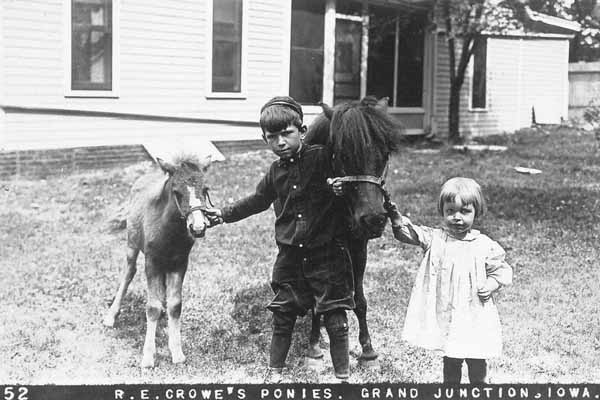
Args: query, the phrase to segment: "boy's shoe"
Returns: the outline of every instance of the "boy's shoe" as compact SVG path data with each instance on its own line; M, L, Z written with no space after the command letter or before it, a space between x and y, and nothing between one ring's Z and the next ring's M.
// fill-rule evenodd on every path
M270 366L267 370L264 380L264 383L269 384L275 384L282 383L283 379L283 368L271 368Z

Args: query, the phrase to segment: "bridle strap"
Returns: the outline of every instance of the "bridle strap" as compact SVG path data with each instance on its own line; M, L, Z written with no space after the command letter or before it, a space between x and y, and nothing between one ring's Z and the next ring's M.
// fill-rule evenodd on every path
M181 207L177 198L177 196L174 196L175 203L180 214L181 219L185 220L191 214L195 211L201 211L204 213L203 214L207 211L209 207L203 206L197 206L191 207L187 213L184 213ZM204 189L204 195L210 206L210 208L214 208L214 206L211 200L208 190L208 188Z
M385 183L385 178L387 174L389 166L389 162L386 160L385 166L381 176L379 177L371 175L352 175L344 176L333 178L333 181L344 182L363 182L375 184L381 188L385 195L390 196L387 192L384 187Z
M378 177L370 175L357 175L353 176L346 176L334 178L335 181L348 182L363 182L372 183L379 186L383 186L384 182L384 181L383 177Z

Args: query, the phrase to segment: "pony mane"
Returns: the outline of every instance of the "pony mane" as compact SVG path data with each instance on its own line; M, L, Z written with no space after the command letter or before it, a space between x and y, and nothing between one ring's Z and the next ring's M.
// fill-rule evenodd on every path
M175 155L174 155L172 160L174 165L181 167L186 163L191 163L196 165L199 169L203 166L198 156L194 154L188 153L180 153Z
M316 117L310 125L305 137L304 140L307 144L314 144L329 145L330 137L330 126L331 122L323 112Z
M357 173L363 170L366 164L367 152L380 161L386 160L390 154L398 150L402 139L403 129L402 125L385 112L377 108L369 102L354 102L340 104L334 108L330 127L329 140L334 156L342 160L345 171Z

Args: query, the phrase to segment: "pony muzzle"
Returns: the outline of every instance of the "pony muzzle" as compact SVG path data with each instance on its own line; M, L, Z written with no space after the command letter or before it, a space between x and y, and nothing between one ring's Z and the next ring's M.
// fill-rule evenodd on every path
M195 238L201 238L205 235L208 223L204 214L201 210L197 210L190 213L187 218L187 223L188 229L191 235Z
M361 216L361 225L366 232L366 236L370 239L381 237L385 229L387 222L387 218L386 214L374 214L374 215Z

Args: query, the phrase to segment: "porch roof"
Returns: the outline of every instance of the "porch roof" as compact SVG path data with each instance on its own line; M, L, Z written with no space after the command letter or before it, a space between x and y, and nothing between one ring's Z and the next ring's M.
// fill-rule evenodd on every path
M368 3L373 5L386 6L396 8L418 8L429 9L433 5L434 1L432 0L368 0Z

